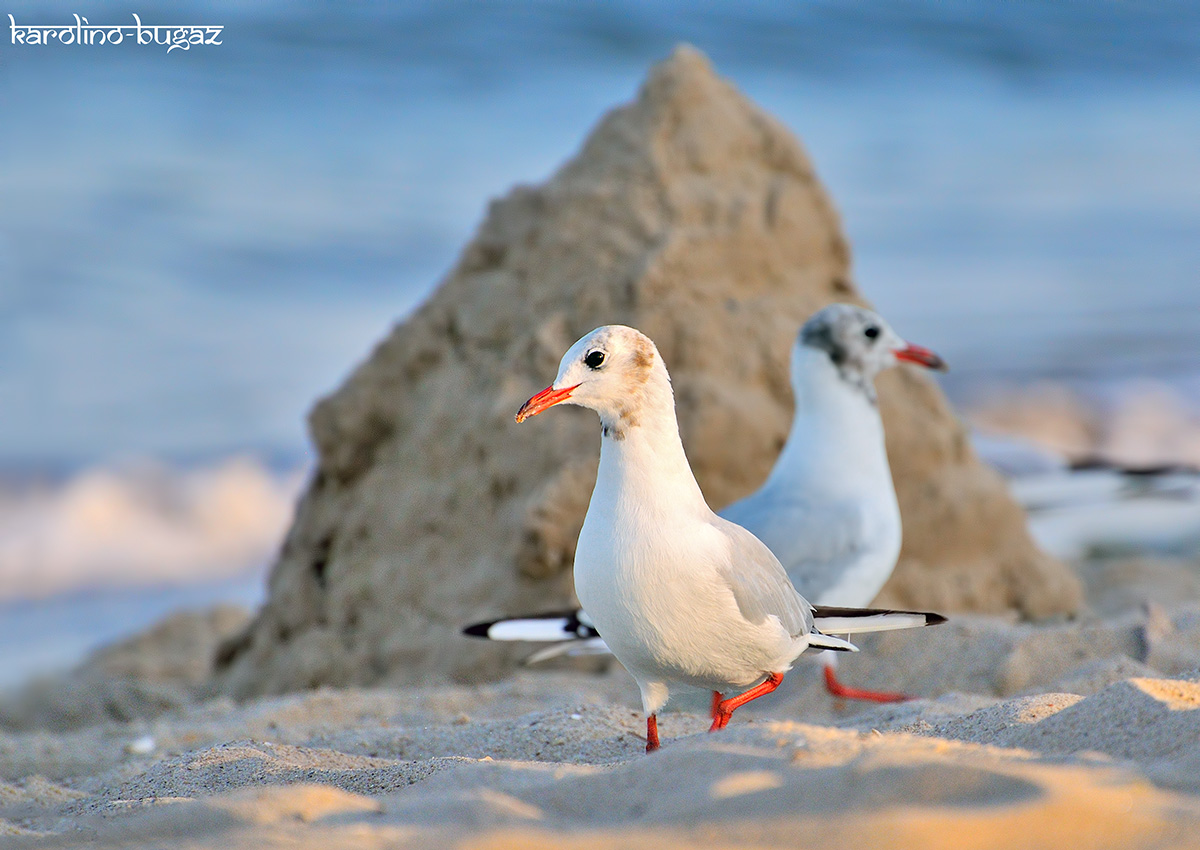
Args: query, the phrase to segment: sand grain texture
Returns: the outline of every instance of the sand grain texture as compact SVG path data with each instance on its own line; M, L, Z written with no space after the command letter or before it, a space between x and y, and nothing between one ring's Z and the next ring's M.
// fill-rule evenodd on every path
M78 731L68 746L93 756L46 776L32 774L0 782L0 827L12 847L409 847L818 847L832 830L847 846L965 848L1132 848L1200 846L1200 786L1185 779L1200 761L1200 679L1138 679L1121 682L1093 696L1050 694L1001 700L951 694L902 706L865 707L824 725L794 719L828 698L819 692L760 708L711 736L705 716L671 710L663 716L664 748L650 757L643 754L642 720L628 676L549 672L483 686L323 692L302 697L267 697L242 705L200 704L151 724L162 749L154 754L104 754L104 742L137 730L111 724ZM29 735L0 735L0 777L21 770L14 754L32 744Z

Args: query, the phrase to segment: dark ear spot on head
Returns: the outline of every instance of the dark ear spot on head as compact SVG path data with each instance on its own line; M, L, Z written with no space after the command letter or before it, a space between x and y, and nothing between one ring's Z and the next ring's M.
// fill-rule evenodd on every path
M833 327L828 323L823 321L817 324L809 324L804 327L801 337L801 342L805 345L826 353L835 365L840 365L846 360L846 353L834 338Z

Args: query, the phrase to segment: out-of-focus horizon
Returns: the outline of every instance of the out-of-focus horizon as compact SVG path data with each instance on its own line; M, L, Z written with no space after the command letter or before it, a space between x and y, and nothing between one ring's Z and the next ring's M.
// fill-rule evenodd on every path
M14 3L8 8L19 24L126 23L222 24L224 44L176 51L133 45L12 45L0 26L0 522L0 600L85 587L205 579L237 581L270 560L310 457L303 419L315 398L332 390L385 332L433 290L493 199L517 183L541 181L568 158L604 111L631 98L649 66L683 41L701 48L725 76L799 135L842 216L860 288L905 337L938 349L953 365L943 385L955 401L981 411L979 422L1082 455L1099 450L1132 462L1200 462L1200 73L1200 9L1191 4L934 2L701 4L686 11L665 1L564 2L520 4L408 3L371 5L183 3L167 11L110 3ZM210 524L212 505L236 506L239 522Z

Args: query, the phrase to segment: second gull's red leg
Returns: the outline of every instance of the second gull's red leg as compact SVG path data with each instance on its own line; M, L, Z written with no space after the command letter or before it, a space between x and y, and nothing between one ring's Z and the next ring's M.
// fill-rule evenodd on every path
M901 702L913 699L913 697L902 693L866 690L846 686L837 680L834 669L829 666L824 666L824 677L826 688L831 695L842 698L864 700L885 703Z

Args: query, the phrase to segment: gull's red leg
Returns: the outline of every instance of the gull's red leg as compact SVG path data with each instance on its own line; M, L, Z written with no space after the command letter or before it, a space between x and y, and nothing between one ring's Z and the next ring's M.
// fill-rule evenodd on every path
M656 714L650 714L647 718L646 752L648 753L658 749L660 745L658 732Z
M723 699L723 695L717 691L713 691L710 712L710 716L714 721L717 717L719 705Z
M837 680L834 669L829 666L824 666L824 677L826 688L831 695L842 698L864 700L885 703L901 702L913 699L913 697L902 693L866 690L846 686Z
M741 694L719 702L716 706L714 712L713 723L709 731L715 731L726 727L734 710L750 701L774 691L783 680L783 673L770 673L765 681Z

